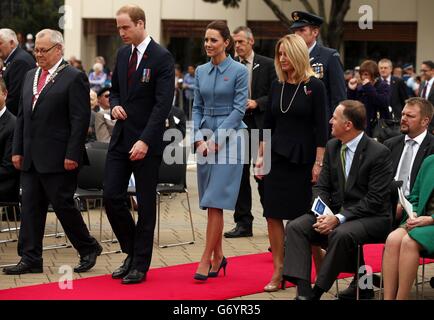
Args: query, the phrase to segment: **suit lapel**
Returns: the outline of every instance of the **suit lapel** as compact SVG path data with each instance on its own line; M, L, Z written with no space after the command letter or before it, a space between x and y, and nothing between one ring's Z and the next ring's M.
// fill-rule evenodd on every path
M139 84L141 79L140 79L143 74L143 70L148 66L148 61L149 57L152 53L152 49L154 45L154 41L152 39L151 41L147 47L143 55L139 65L136 71L133 76L133 81L131 87L128 92L128 97L130 97L132 93Z
M8 110L6 109L5 113L3 115L0 119L0 134L3 131L6 126L6 124L9 120L10 116Z
M392 159L396 160L393 164L393 169L396 174L398 168L402 153L404 149L405 143L405 135L402 135L401 139L400 139L397 147L393 149L393 151L391 155L392 157Z
M410 176L410 190L411 190L413 186L417 176L418 172L426 154L426 152L429 146L430 138L428 134L427 135L420 146L413 163L412 170Z
M347 180L346 186L346 190L347 190L351 189L355 182L357 178L359 169L362 161L363 161L365 149L368 141L366 135L364 134L361 140L358 145L355 153L353 159L350 171Z
M256 90L257 78L259 74L260 65L257 59L257 55L255 54L252 68L252 72L251 87L251 93L255 92Z
M60 70L55 78L47 83L41 92L39 97L37 101L33 110L33 112L36 112L39 105L42 100L43 102L43 100L47 94L57 81L61 78L63 73L65 69L69 67L69 65L65 62L67 61L62 61L62 63L58 66L67 65L62 69ZM33 97L33 93L32 91L32 95Z
M342 144L339 140L337 147L336 156L337 154L336 160L337 164L337 168L339 188L342 196L341 198L344 199L345 188L346 184L343 167L342 164L341 160L340 155Z

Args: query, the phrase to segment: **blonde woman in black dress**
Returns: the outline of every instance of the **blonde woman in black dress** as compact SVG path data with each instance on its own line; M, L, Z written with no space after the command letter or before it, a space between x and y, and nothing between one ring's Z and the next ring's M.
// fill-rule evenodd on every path
M308 48L300 36L292 34L280 39L276 46L275 55L275 66L279 81L273 82L269 98L269 105L265 112L264 129L271 129L271 156L264 154L265 144L270 142L262 141L256 166L257 170L256 176L264 181L265 192L264 215L267 219L269 236L273 257L274 271L270 283L264 287L265 292L279 291L282 279L284 248L284 229L283 220L292 220L310 211L312 192L312 184L316 183L321 169L324 151L327 140L326 91L323 82L316 78L309 62ZM271 165L270 173L265 175L264 168Z

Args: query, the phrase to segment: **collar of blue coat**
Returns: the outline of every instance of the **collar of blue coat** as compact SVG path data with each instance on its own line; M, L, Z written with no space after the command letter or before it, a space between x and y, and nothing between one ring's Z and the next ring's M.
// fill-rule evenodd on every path
M208 71L209 75L216 67L218 69L220 73L224 73L233 61L232 57L229 54L226 59L222 61L219 65L214 65L211 61L207 64L209 64L208 69L209 67Z

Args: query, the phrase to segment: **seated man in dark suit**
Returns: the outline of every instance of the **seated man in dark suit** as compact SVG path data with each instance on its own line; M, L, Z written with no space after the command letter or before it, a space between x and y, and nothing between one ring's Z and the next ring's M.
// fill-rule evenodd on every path
M17 116L20 95L26 73L36 66L34 58L22 48L19 45L16 34L12 29L0 29L0 57L4 62L4 70L2 75L5 82L8 93L6 104L10 112L16 116Z
M337 107L331 120L333 139L327 144L323 166L317 185L313 189L313 199L320 197L334 213L334 215L322 215L317 217L312 213L307 213L288 224L286 230L286 244L283 276L287 280L297 285L298 293L297 300L319 300L322 294L330 289L340 272L356 272L357 244L379 241L387 236L391 228L391 218L389 197L390 193L389 185L392 180L392 163L389 150L363 133L366 122L366 111L364 105L357 101L345 100ZM328 248L320 269L317 273L317 279L313 290L310 285L311 269L311 244L320 244Z
M428 132L428 127L433 116L433 106L428 100L416 97L408 99L402 112L401 125L401 129L402 135L391 138L384 142L385 146L390 149L392 158L394 179L390 187L391 192L392 215L394 222L394 227L399 226L402 215L402 207L398 203L398 187L403 186L404 195L408 196L413 188L417 176L422 163L425 158L434 153L434 136ZM348 288L339 293L339 299L356 300L356 277L354 277ZM373 297L373 290L368 289L363 291L365 297ZM379 286L379 279L374 278L374 285Z
M5 102L7 98L7 92L5 82L0 77L0 202L14 202L19 200L19 172L14 167L12 163L12 146L13 136L16 120L15 116L6 108ZM8 212L9 219L13 217L12 212Z

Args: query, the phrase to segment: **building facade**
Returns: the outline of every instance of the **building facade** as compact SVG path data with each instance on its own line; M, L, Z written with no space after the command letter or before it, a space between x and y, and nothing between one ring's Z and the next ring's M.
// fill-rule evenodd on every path
M342 54L346 67L357 65L361 58L379 59L386 56L400 64L409 62L416 63L416 69L421 61L434 58L434 41L432 41L432 30L434 30L434 19L430 16L434 9L434 0L352 0L350 10L346 16L346 21ZM146 12L148 33L157 41L168 47L182 66L200 63L205 59L202 48L202 39L206 25L211 21L217 19L226 20L231 30L240 25L248 25L253 29L257 41L256 46L257 51L269 56L273 56L274 44L279 37L287 33L267 5L261 0L241 0L239 8L226 8L220 3L206 3L201 0L135 0ZM132 2L127 0L65 0L67 22L64 31L66 44L65 57L75 56L83 61L86 68L92 67L94 57L101 55L105 57L109 66L113 64L116 50L121 44L114 19L115 13L121 6ZM373 20L373 30L363 30L359 29L359 19L365 14L358 9L367 5L372 8ZM289 17L293 10L305 10L300 0L287 1L274 0ZM326 13L332 1L326 0ZM310 0L315 9L318 1Z

